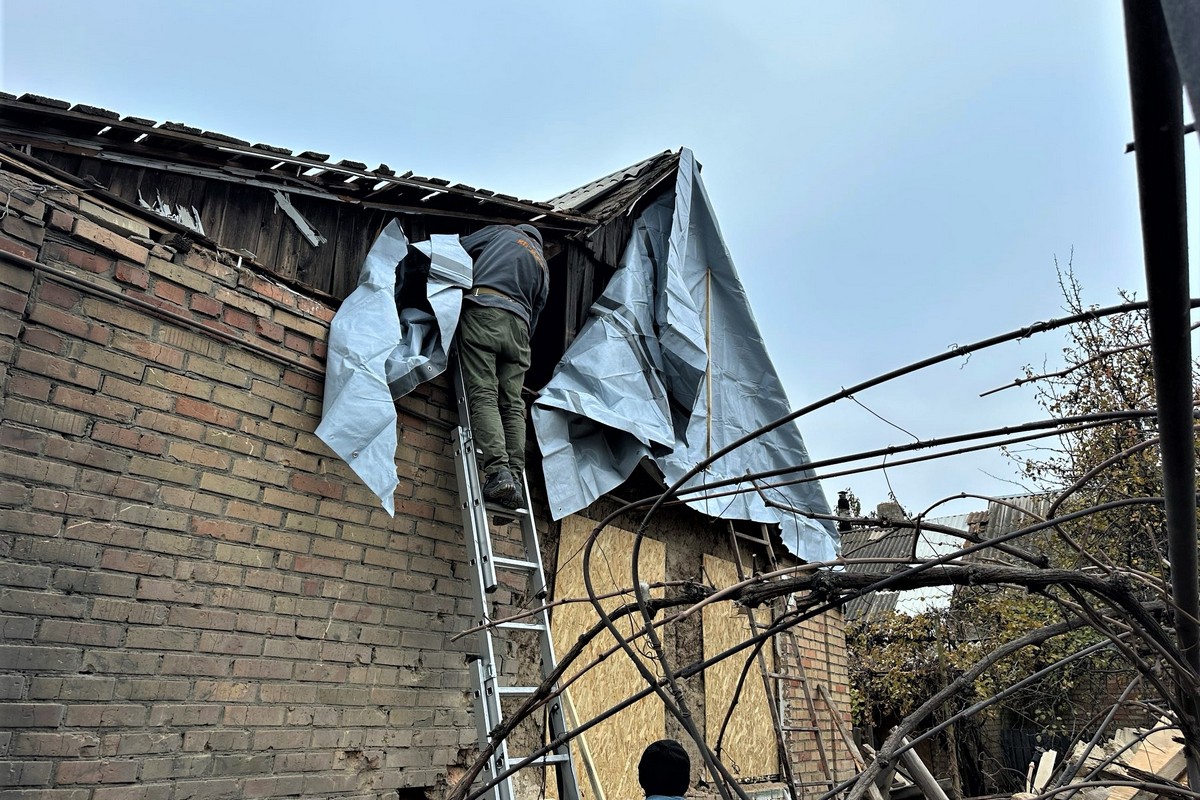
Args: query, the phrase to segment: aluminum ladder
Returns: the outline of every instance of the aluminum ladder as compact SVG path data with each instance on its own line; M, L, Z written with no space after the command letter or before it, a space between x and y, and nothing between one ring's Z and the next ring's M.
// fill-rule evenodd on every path
M454 430L452 437L461 512L467 539L476 626L492 622L491 599L499 585L498 572L526 576L530 597L540 603L548 596L536 527L529 506L529 488L525 474L518 475L526 507L514 510L484 502L470 423L465 384L456 363L452 371L460 423ZM503 702L507 699L519 701L532 695L537 686L504 685L495 649L500 630L530 632L539 642L542 678L548 676L557 666L551 635L549 612L543 608L527 621L502 622L475 633L478 646L475 655L470 657L479 745L481 750L491 744L496 746L483 775L489 781L525 758L509 755L507 740L493 741L492 733L504 718ZM564 744L528 765L556 769L559 800L580 800L577 778L569 744ZM515 524L521 528L524 558L508 558L494 554L493 527L506 528ZM560 697L548 703L546 736L551 740L568 731ZM511 777L504 779L485 795L491 800L516 800Z

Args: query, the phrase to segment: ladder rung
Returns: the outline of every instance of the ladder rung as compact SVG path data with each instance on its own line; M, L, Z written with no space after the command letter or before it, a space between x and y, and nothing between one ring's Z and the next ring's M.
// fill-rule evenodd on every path
M523 508L512 509L502 505L488 502L484 502L485 509L497 517L508 519L516 519L522 517L528 516L528 511Z
M530 762L527 766L546 766L568 762L570 758L568 755L553 754L538 758ZM508 761L512 764L518 763L524 759L510 755Z
M526 696L534 694L538 687L532 686L505 686L503 687L496 687L497 692L502 695L515 695Z
M497 623L497 627L506 629L531 631L540 632L544 632L546 627L541 624L535 623L505 622Z
M781 729L788 732L795 732L799 731L810 732L817 732L821 729L811 726L781 726Z
M767 676L774 679L789 680L802 683L806 680L798 675L772 672L767 672Z
M496 556L492 559L494 565L515 569L534 570L539 565L535 562L517 559L513 559Z

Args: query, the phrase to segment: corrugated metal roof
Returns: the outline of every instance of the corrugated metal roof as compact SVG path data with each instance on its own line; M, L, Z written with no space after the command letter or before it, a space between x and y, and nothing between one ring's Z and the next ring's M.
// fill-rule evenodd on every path
M911 558L914 554L919 561L951 553L963 546L964 539L948 532L921 529L885 527L853 530L842 534L842 556L850 558L880 559ZM927 587L897 592L892 591L876 592L848 602L844 608L848 619L872 618L892 612L914 615L931 610L949 607L953 592L953 587ZM925 524L958 529L967 532L971 516L980 512L925 519ZM890 572L903 567L893 564L853 564L846 567L849 572Z
M910 558L915 553L917 560L925 560L950 553L967 545L968 541L949 532L886 527L857 529L842 534L844 557L863 558ZM991 501L986 510L924 520L927 524L957 529L973 535L991 538L1009 533L1033 523L1036 519L1019 508L1043 518L1051 501L1045 496L1026 495L1000 498L1018 508ZM955 587L929 587L899 592L878 592L848 602L844 608L848 619L874 618L892 612L912 615L949 607ZM856 564L845 567L849 572L890 572L901 567L891 564ZM998 557L996 553L988 551L988 558Z
M992 538L1006 534L1035 523L1038 519L1044 517L1050 507L1050 499L1045 496L1026 495L1017 497L1001 498L1025 511L1021 511L998 503L990 503L988 508L987 537Z

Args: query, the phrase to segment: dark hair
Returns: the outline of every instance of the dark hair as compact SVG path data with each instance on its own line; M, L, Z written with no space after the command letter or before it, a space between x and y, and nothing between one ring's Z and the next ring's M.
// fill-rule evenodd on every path
M663 739L650 744L644 751L639 762L638 771L639 782L646 795L684 796L688 788L690 777L690 760L687 753L679 742L671 739Z

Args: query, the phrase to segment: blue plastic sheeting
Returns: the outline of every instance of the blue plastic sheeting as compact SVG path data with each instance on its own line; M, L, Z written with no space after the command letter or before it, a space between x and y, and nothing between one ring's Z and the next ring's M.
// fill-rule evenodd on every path
M644 458L652 461L671 484L697 463L756 428L787 414L791 410L780 380L768 356L746 296L720 232L691 151L683 149L675 189L650 205L639 217L619 268L534 405L532 413L553 517L559 519L584 508L625 481ZM787 549L810 562L835 557L839 543L834 525L767 506L750 484L743 482L744 493L711 499L690 499L687 505L710 516L778 524ZM797 425L787 424L726 455L684 487L810 462ZM808 511L829 514L829 506L818 481L767 490L773 502Z
M430 258L429 274L404 262L410 244L396 220L389 223L369 251L362 268L357 288L342 304L331 323L322 420L315 434L349 465L367 487L377 495L384 509L394 517L394 492L399 482L395 465L397 416L394 400L446 370L450 348L457 325L464 288L471 285L472 261L454 236L439 236L413 246ZM411 307L397 310L397 265L402 279L424 280L429 310Z

